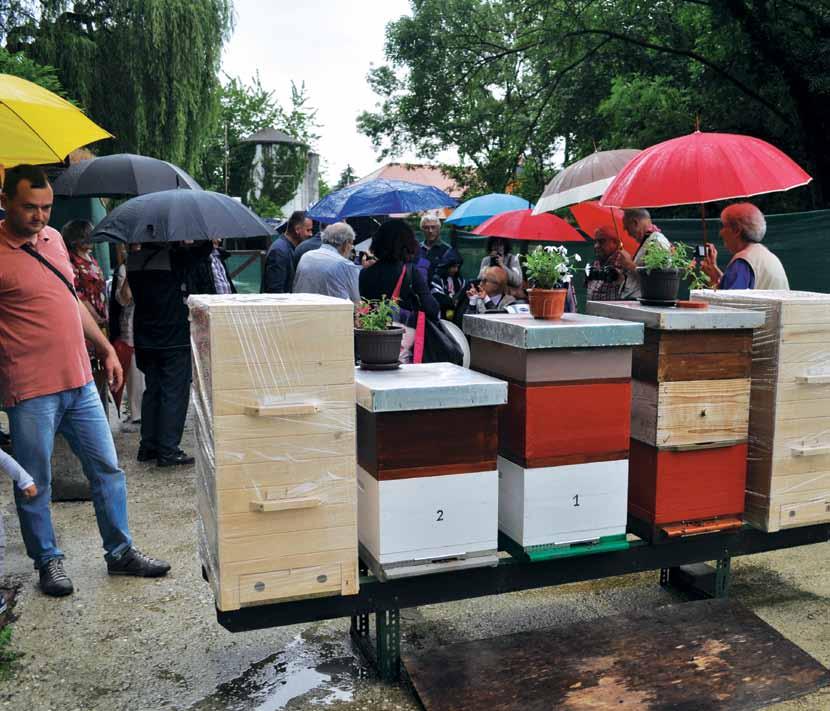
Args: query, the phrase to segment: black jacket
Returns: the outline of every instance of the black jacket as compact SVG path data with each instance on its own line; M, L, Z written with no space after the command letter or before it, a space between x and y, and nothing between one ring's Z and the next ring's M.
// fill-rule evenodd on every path
M429 319L439 319L440 311L439 305L430 293L427 283L421 271L409 262L400 293L399 305L401 310L401 322L414 328L417 320L417 311L424 311ZM365 299L379 299L385 296L391 298L401 273L403 266L400 262L378 262L360 271L359 288L361 297Z

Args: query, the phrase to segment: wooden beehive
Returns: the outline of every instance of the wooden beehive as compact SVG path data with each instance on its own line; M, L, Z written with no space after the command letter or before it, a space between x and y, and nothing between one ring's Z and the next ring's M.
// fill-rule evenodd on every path
M305 295L194 296L190 298L193 369L192 399L195 410L200 555L220 610L310 596L357 593L357 559L355 430L354 415L353 304L342 299Z
M372 568L384 579L447 569L496 563L498 483L496 465L498 442L498 410L507 400L507 383L448 363L401 366L400 370L381 372L357 371L358 502L360 543Z
M731 525L739 525L743 507L742 495L746 474L746 442L748 434L752 328L763 323L756 313L728 309L684 310L641 306L635 302L588 302L588 312L644 323L644 344L634 349L632 371L631 445L629 479L629 511L633 518L646 524L636 530L651 537L684 530L686 523L715 519L729 519Z
M568 314L559 321L540 321L528 316L466 316L465 330L471 337L471 367L509 380L508 404L500 416L499 456L499 525L502 532L528 555L542 557L626 547L625 536L631 389L631 347L643 342L641 325L576 314Z
M794 291L737 290L716 292L695 292L695 297L715 304L759 311L765 315L765 326L755 331L752 355L752 378L749 429L749 459L746 487L746 519L764 530L770 531L830 521L830 294Z

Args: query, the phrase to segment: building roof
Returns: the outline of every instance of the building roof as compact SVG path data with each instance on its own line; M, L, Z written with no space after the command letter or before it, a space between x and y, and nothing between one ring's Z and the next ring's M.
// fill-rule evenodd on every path
M455 198L459 198L463 193L463 189L459 187L451 177L447 176L439 166L424 164L398 163L389 163L380 167L370 174L355 182L359 183L375 179L393 179L437 187Z
M245 138L241 139L241 142L247 142L259 144L285 144L303 146L307 144L293 137L282 131L272 128L265 128Z

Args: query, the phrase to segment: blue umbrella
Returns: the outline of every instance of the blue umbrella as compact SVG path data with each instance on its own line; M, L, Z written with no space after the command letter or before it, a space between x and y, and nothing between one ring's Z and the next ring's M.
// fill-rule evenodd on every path
M417 212L435 208L454 207L459 203L443 191L435 187L400 180L382 179L375 179L354 184L327 195L308 210L307 216L315 220L326 223L333 223L349 217L395 214Z
M130 199L112 211L97 226L92 234L93 241L107 241L130 243L175 242L235 238L270 237L273 230L248 208L238 201L223 194L200 190L184 190L174 189L144 195Z
M494 216L508 211L526 209L533 206L524 198L507 194L493 193L473 198L464 202L448 217L445 223L460 226L468 226L479 225Z

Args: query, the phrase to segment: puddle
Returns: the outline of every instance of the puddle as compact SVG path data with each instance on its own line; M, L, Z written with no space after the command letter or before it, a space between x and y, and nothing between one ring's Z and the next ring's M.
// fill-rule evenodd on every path
M352 701L355 689L355 681L368 677L368 671L346 645L316 640L311 644L299 633L283 650L256 663L238 677L220 685L213 694L189 707L187 711L278 711L286 708L293 700L303 697L303 708L310 706L326 706L334 703Z

